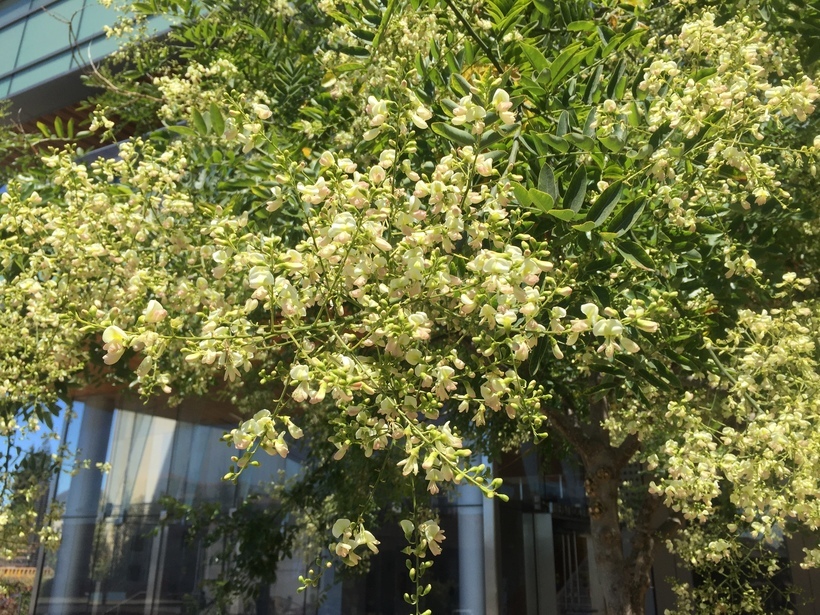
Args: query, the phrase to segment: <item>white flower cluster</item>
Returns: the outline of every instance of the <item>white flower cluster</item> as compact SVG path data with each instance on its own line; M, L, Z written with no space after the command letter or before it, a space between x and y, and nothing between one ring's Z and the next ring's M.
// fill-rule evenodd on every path
M603 343L597 348L597 352L605 354L608 358L612 358L615 352L623 350L629 353L636 353L641 350L636 343L625 335L624 322L620 319L617 311L610 307L604 309L605 318L600 315L598 306L588 303L581 306L581 310L586 318L572 320L570 328L570 334L566 342L569 346L575 344L581 334L590 330L595 336L603 338ZM631 323L637 328L646 332L654 333L659 326L656 322L642 318L642 310L631 307L626 310L627 323ZM558 324L556 328L562 326Z
M400 10L393 14L382 31L382 40L378 48L372 51L367 63L361 63L360 70L339 72L338 67L360 62L360 58L349 54L344 50L365 46L364 42L347 22L347 18L338 21L328 32L328 48L321 53L320 62L332 77L326 80L325 84L334 98L353 96L362 91L383 91L404 81L417 83L419 78L413 62L418 55L425 56L431 45L446 45L446 26L447 12L435 7L431 10ZM329 15L336 16L339 9L338 3L324 1L318 2L318 8ZM451 47L455 54L460 47L460 43Z
M240 77L238 69L230 60L222 58L207 67L195 62L189 63L184 75L161 75L154 78L153 83L162 96L163 104L159 111L160 117L166 121L173 122L189 118L194 107L206 108L209 103L221 103L228 91L224 84L237 81Z
M263 409L255 414L252 418L242 423L239 428L233 430L225 437L232 441L237 450L247 450L253 445L257 445L269 455L279 454L283 458L288 455L289 449L285 437L286 432L295 439L303 438L303 431L287 416L281 416L273 417L269 410ZM233 459L241 469L251 460L251 454L246 454L241 459ZM281 422L286 429L281 429L277 426L277 421Z
M340 518L334 524L331 531L334 538L339 541L330 545L329 550L341 558L343 562L349 566L356 566L362 558L356 551L358 547L364 546L373 553L378 553L378 547L380 543L371 532L367 530L361 522L355 523L345 518Z
M711 128L715 134L721 125L733 130L720 131L725 135L708 142L706 173L718 173L721 165L731 165L743 175L743 181L728 180L725 197L736 199L747 207L749 202L764 203L770 198L788 198L780 187L777 161L764 159L754 145L777 124L792 117L801 122L814 112L818 91L812 80L805 76L793 79L781 79L788 56L796 57L795 53L767 35L761 25L746 17L730 20L723 24L716 24L714 14L706 11L695 20L685 23L678 37L669 36L665 41L666 51L647 68L639 88L651 101L646 118L652 131L666 127L679 130L685 140L694 140L695 148L703 132ZM676 179L675 159L679 146L658 148L649 159L654 162L652 173L659 181ZM704 68L695 75L681 71L680 65L694 58L704 63ZM681 199L694 206L702 197L696 192ZM730 190L736 186L747 193Z
M667 505L692 519L708 520L727 483L731 486L730 499L738 511L737 519L729 529L749 532L752 537L771 542L779 541L789 521L798 521L811 528L820 527L820 483L814 469L820 460L820 441L812 420L819 409L820 377L817 370L816 347L818 320L816 304L796 304L789 309L757 312L745 310L740 313L737 327L728 338L712 346L725 357L736 357L733 363L723 365L715 353L716 368L720 375L712 379L712 384L725 392L720 410L723 420L716 423L715 413L701 413L693 393L689 393L679 402L670 403L665 419L678 425L682 438L667 441L662 454L649 460L651 466L662 466L668 476L651 484L650 490L664 498ZM722 549L714 548L709 558L719 558Z

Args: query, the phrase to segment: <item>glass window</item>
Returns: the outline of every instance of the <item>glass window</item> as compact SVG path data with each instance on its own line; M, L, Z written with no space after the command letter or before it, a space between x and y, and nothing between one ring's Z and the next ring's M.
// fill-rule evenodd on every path
M0 31L0 75L5 75L11 73L14 68L18 50L23 34L25 22L21 21L1 30Z
M52 59L15 74L12 79L12 83L10 93L13 94L34 86L55 76L68 71L71 67L71 57L69 51Z
M0 24L8 23L26 14L30 9L30 0L0 0Z
M104 26L110 26L117 20L117 13L113 10L105 7L96 0L86 0L85 7L80 18L78 32L78 40L83 40L87 38L103 32Z
M73 26L75 39L80 15L83 9L83 0L64 0L49 6L47 9L32 14L28 17L26 29L23 38L17 65L22 66L32 62L68 47L73 43L70 22Z

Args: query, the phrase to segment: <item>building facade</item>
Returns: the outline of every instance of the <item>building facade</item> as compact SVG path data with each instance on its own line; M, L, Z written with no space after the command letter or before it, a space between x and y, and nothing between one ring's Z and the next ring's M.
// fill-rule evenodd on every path
M83 71L116 49L118 40L105 37L104 26L112 23L115 15L95 0L1 0L0 5L0 99L11 99L11 112L14 119L25 122L71 105L82 99L88 93L79 80Z
M64 442L93 467L74 474L61 473L52 493L64 506L61 548L40 558L31 612L44 615L201 613L210 606L202 581L216 578L229 561L217 561L222 549L187 540L185 524L166 520L166 497L187 505L211 503L225 510L235 508L259 486L299 475L299 451L286 458L266 457L261 466L243 474L236 485L221 480L232 454L220 437L230 426L213 411L192 402L172 411L159 405L152 408L121 409L114 398L97 395L75 404L74 415L64 425ZM486 499L471 486L432 500L448 539L430 574L434 587L428 604L436 613L520 615L604 613L594 585L594 568L586 535L588 528L581 472L567 460L553 463L546 475L534 449L526 449L503 469L509 503ZM233 612L333 615L386 615L403 611L402 594L410 589L400 550L405 542L398 527L385 526L378 532L383 547L366 574L324 575L320 591L297 593L297 578L309 566L297 556L279 563L278 580L255 606L234 605ZM111 469L106 474L93 468L98 464Z
M217 579L232 562L221 545L189 540L185 522L167 519L168 498L187 505L210 504L229 512L266 485L298 476L301 466L298 448L286 459L265 456L261 466L243 474L237 484L221 481L232 453L220 437L233 426L229 413L207 401L192 401L172 410L159 403L147 408L98 394L75 404L75 414L64 426L64 441L84 459L111 469L106 473L93 469L60 476L51 494L65 505L62 543L57 553L40 554L30 614L35 615L123 614L160 615L204 613L213 605L205 581ZM495 463L495 473L503 477L509 501L488 500L472 487L459 487L454 493L430 499L448 539L431 572L432 591L426 605L436 613L451 615L602 615L606 612L597 587L581 468L571 459L548 459L536 447L528 447ZM279 562L277 580L265 588L255 605L232 604L229 613L253 615L388 615L404 612L403 593L411 590L400 550L406 544L397 524L380 527L381 552L364 573L325 574L318 590L297 593L298 579L312 565L297 555ZM675 605L670 581L698 581L660 546L646 603L646 615L659 615ZM818 614L814 593L819 575L788 565L780 582L800 587L800 595L789 599L796 615ZM782 559L796 561L804 544L798 538L781 545Z

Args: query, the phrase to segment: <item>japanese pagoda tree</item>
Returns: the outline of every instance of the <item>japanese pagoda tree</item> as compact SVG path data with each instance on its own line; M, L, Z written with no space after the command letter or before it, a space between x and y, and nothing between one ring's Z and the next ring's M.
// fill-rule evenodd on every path
M778 565L765 548L796 532L814 533L820 520L820 378L818 374L817 213L815 86L817 7L770 3L400 0L270 4L153 0L135 5L138 18L118 28L136 28L150 14L173 15L177 24L166 38L137 41L95 78L108 89L95 103L90 130L103 133L116 129L115 116L162 129L121 143L119 158L81 162L70 143L43 155L44 171L12 178L0 202L0 319L0 384L6 407L30 407L53 399L60 387L98 377L101 354L107 377L174 400L218 390L249 415L228 437L238 451L226 479L248 471L259 453L287 455L289 443L304 436L331 445L323 464L363 453L377 471L387 465L409 486L424 482L431 493L464 482L498 497L499 482L474 454L531 441L568 445L584 465L594 552L608 614L642 614L655 543L664 540L705 576L704 584L680 606L694 612L765 612L764 597L732 567L755 549L758 569L774 575ZM355 500L326 531L332 560L354 566L380 542L366 525L375 503ZM425 611L423 573L444 537L434 519L414 512L403 522L416 591L407 598L416 614ZM639 468L639 482L623 485L626 466ZM817 565L820 551L810 551L803 565Z

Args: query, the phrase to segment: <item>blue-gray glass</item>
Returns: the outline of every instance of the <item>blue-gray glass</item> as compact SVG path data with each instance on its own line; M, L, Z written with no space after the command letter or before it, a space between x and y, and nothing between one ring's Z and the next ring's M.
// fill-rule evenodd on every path
M76 33L85 0L62 0L48 6L46 9L32 13L27 19L27 23L17 62L18 69L45 58L53 54L66 49L76 42Z
M16 64L17 53L22 39L25 23L24 21L19 21L4 28L0 29L0 77L8 75L12 73Z
M31 9L31 0L0 0L0 28L9 23L27 14Z

